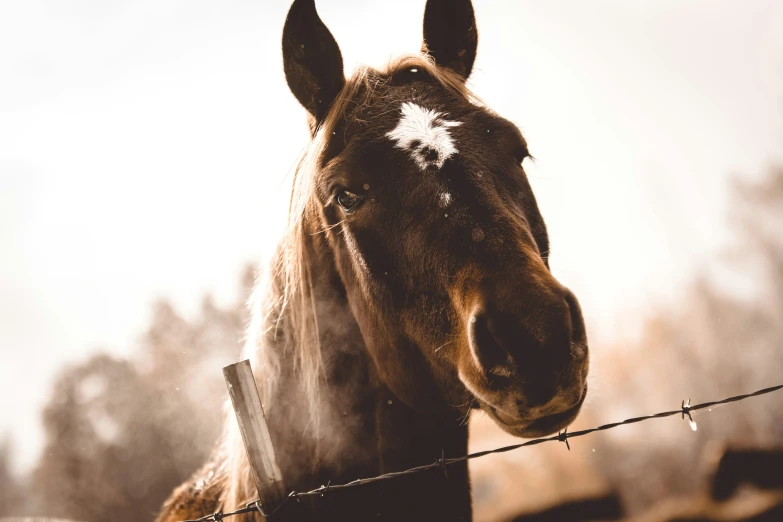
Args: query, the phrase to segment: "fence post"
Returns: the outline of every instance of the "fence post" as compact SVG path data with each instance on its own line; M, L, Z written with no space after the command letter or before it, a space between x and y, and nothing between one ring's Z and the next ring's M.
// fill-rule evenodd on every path
M284 501L286 494L286 487L276 459L267 423L249 361L243 361L224 367L223 372L251 468L262 506L266 513L271 513Z

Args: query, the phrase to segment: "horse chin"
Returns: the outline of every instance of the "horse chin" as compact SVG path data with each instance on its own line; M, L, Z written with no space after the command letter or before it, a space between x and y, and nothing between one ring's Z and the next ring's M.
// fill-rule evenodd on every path
M531 421L529 420L518 420L503 414L491 405L481 401L481 407L495 422L499 426L508 433L515 436L525 438L535 438L547 436L558 432L566 428L575 420L579 413L587 395L587 386L585 386L582 396L577 404L565 411L559 413L543 416Z

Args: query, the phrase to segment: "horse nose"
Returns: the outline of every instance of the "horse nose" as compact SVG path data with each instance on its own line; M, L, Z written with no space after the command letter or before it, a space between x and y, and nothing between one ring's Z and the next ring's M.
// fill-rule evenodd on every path
M565 294L565 300L568 306L570 312L571 326L571 348L579 353L574 354L584 356L585 354L587 337L585 324L580 305L577 298L570 290L566 289Z
M560 381L564 374L571 374L567 369L586 356L585 329L579 304L572 292L564 289L543 303L539 302L535 307L522 307L516 310L503 309L491 302L486 302L475 310L469 320L469 341L471 349L480 367L486 372L513 376L525 386L528 405L544 404L557 394L561 386L570 384Z

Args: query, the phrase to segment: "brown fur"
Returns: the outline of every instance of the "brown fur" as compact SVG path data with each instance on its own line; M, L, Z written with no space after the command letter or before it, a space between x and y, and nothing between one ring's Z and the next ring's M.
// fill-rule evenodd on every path
M528 155L527 144L515 126L483 106L464 86L475 56L476 35L469 0L450 4L435 0L428 2L426 22L456 10L469 35L449 47L452 22L424 30L437 44L438 54L401 58L382 71L361 68L347 81L341 78L341 58L319 56L315 61L307 54L313 34L331 39L309 0L295 0L283 35L288 84L313 117L314 139L296 171L286 235L251 304L254 317L246 348L256 373L279 462L288 488L300 491L431 463L438 456L455 457L467 454L467 419L471 408L483 408L503 429L520 436L536 436L562 429L576 417L585 395L588 358L584 326L576 298L549 273L547 232L521 164ZM276 518L316 520L471 520L467 464L449 467L448 477L438 470L289 502ZM233 414L227 415L225 436L211 464L173 494L158 520L164 522L197 517L218 509L233 510L256 498ZM406 152L394 147L386 135L399 121L401 104L410 101L462 123L450 130L460 152L437 169L421 171ZM358 198L358 206L346 211L337 196L347 191ZM336 84L341 87L324 112L319 105ZM437 203L445 190L453 199L445 210ZM339 53L335 42L316 49ZM326 70L324 64L339 64L340 70Z

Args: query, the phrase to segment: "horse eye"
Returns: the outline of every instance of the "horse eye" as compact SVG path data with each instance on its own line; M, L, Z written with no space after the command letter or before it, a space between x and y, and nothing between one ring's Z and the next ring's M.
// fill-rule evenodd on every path
M517 164L520 165L524 162L524 160L530 157L530 155L526 147L522 147L517 150L515 159Z
M346 211L350 211L356 208L361 201L361 198L355 194L349 191L345 190L340 190L336 195L336 200L339 205Z
M517 149L516 153L514 154L514 158L517 162L517 165L521 165L526 159L530 159L535 161L527 148L527 145L521 144Z

